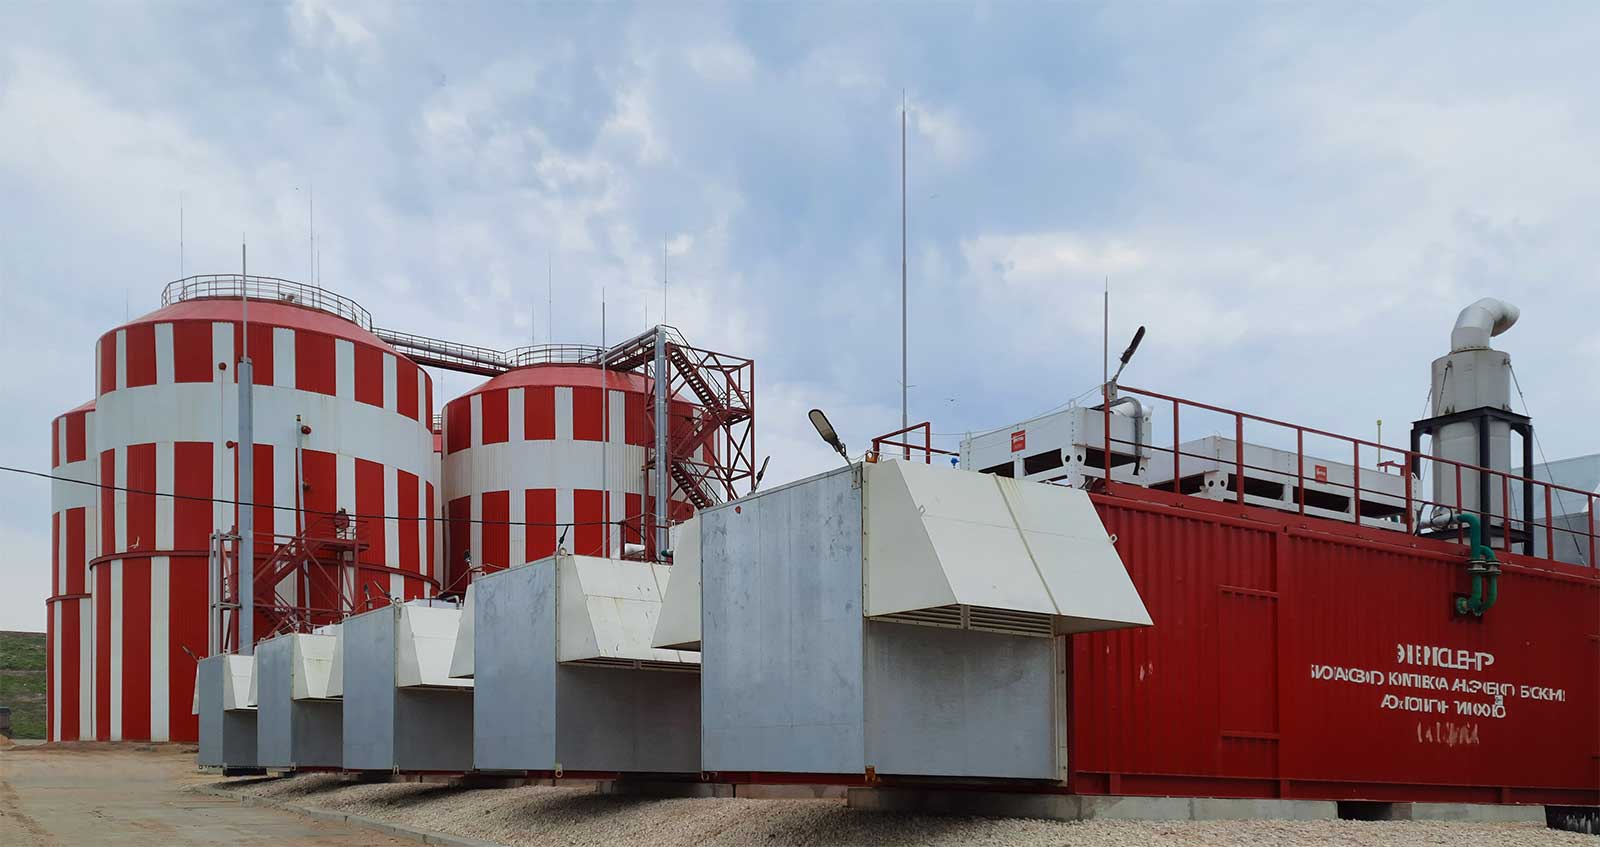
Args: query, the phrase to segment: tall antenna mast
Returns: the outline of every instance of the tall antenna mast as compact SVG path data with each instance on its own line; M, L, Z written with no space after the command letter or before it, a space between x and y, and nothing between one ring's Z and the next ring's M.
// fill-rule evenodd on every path
M551 254L547 252L547 343L553 343L553 261Z
M1104 278L1103 301L1103 377L1102 384L1106 386L1109 382L1109 275Z
M662 322L664 325L667 321L668 274L668 239L666 233L663 236L663 299Z
M908 388L907 341L907 216L906 193L906 129L907 115L905 93L903 89L901 131L902 233L902 362L902 429L909 427L907 398ZM909 439L905 439L904 458L910 459Z
M318 257L315 242L314 209L314 183L308 183L308 259L310 263L311 284L318 284Z
M253 368L248 352L248 291L247 246L243 235L241 241L241 267L242 331L241 354L237 371L238 387L238 423L236 496L239 548L236 587L239 604L238 610L239 654L253 655L254 573L253 400Z
M605 544L600 545L600 556L611 557L611 472L606 464L611 452L611 383L606 372L605 337L605 284L600 289L600 491L605 492L600 498L600 519L605 520Z
M184 252L184 233L185 229L183 193L180 191L179 195L180 217L180 237L179 241L180 253L180 270L179 279L184 278L185 259Z

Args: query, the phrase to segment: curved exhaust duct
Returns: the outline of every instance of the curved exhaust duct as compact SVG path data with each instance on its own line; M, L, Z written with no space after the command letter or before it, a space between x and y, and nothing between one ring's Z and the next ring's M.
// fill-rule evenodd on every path
M1514 325L1520 316L1519 307L1495 298L1483 298L1464 308L1459 314L1451 334L1451 352L1459 352L1476 349L1490 349L1490 338L1501 334Z

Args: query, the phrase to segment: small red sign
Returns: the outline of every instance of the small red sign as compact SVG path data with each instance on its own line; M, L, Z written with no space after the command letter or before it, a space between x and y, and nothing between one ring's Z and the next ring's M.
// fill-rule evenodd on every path
M1328 470L1327 466L1321 465L1314 465L1314 476L1316 481L1320 483L1326 483L1328 480Z
M1026 444L1026 430L1018 430L1011 433L1011 451L1014 453L1025 450Z

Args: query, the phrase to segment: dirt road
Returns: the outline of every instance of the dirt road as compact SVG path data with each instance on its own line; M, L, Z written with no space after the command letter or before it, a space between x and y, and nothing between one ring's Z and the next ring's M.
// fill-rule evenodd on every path
M414 846L415 842L398 840L367 829L315 820L275 809L245 806L236 802L185 790L188 785L217 782L218 776L196 771L193 753L176 746L141 747L118 745L51 746L0 748L0 845L7 847L69 847L114 844L130 847L177 847L181 845L301 845L305 847Z

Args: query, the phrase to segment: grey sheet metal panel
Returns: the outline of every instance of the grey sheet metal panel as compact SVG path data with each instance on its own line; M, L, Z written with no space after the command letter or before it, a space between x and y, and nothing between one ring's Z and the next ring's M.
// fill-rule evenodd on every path
M395 766L395 647L398 607L389 606L350 617L343 623L342 664L344 692L343 701L343 767L350 770L392 770Z
M277 637L258 643L256 647L257 717L257 743L259 764L264 768L291 768L294 764L292 745L292 679L293 645L290 638Z
M1056 706L1053 651L1055 639L998 634L877 621L866 622L867 762L878 774L1043 779L1061 778L1055 758L1055 724Z
M322 767L340 767L343 760L342 702L334 701L293 699L295 664L295 635L281 636L258 643L256 652L257 695L257 740L259 765L269 768Z
M587 770L664 773L699 773L699 676L689 673L558 665L557 563L544 561L482 577L475 583L474 614L474 767L481 771Z
M403 688L395 690L395 721L393 727L395 757L394 768L400 771L464 772L473 769L474 690L470 689Z
M574 666L561 666L557 668L558 706L557 762L566 770L591 770L639 773L700 773L700 691L697 673Z
M197 759L199 765L205 767L257 767L257 735L256 712L252 710L224 710L223 705L229 655L218 655L205 658L199 662L196 679L199 695L199 723L200 735Z
M474 733L472 743L476 770L550 770L556 760L556 670L555 568L549 561L481 576L474 582Z
M864 771L864 721L861 494L854 468L842 468L807 480L766 491L701 513L702 619L702 767L709 771L766 771L856 773Z

